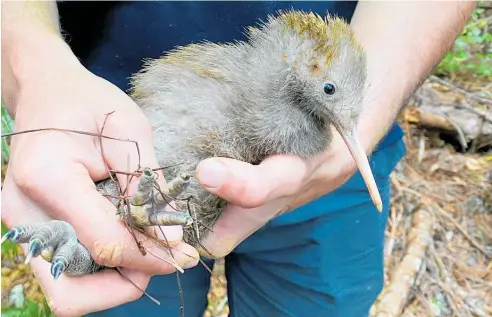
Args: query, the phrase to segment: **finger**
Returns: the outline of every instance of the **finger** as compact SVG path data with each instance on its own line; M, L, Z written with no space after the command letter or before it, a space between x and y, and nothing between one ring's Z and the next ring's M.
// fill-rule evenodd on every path
M94 260L99 264L112 267L119 266L140 270L153 274L167 274L175 271L174 266L165 261L173 262L169 252L154 242L137 234L138 239L149 252L144 256L140 251L134 239L125 225L116 214L116 209L110 201L97 192L85 166L76 163L68 165L58 165L56 169L49 170L45 169L37 170L37 174L27 181L22 182L22 187L44 210L48 210L55 219L65 220L73 226L81 243L89 249ZM174 259L181 267L185 268L195 265L198 261L198 255L195 249L185 243L180 243L176 246L194 257L185 256L181 253L174 254ZM181 235L173 229L167 236L172 240L180 239ZM174 232L174 237L170 236Z
M125 270L124 275L132 281L130 282L115 270L107 270L89 275L75 277L62 275L56 282L50 274L49 263L39 258L32 259L31 265L37 278L40 282L43 292L52 311L56 316L65 317L74 317L111 308L140 298L144 293L140 290L145 290L150 280L150 275L141 272ZM138 286L138 288L134 286L131 282Z
M270 200L291 195L297 192L303 185L315 167L306 161L296 156L290 155L276 155L268 158L258 165L253 165L233 159L223 158L210 158L203 161L197 166L197 177L203 187L212 193L221 197L233 204L246 208L253 208L261 205Z

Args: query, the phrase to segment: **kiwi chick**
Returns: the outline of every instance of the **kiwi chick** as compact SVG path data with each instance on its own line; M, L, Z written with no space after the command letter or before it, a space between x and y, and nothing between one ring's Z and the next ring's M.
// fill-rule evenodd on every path
M184 226L184 241L197 247L216 222L227 202L203 189L193 175L197 164L206 158L220 156L257 164L270 155L286 153L308 158L327 150L332 139L331 125L339 132L352 154L367 185L374 203L380 212L382 203L364 151L358 140L355 129L363 104L367 79L365 54L349 25L341 19L329 16L324 18L312 13L290 11L271 16L257 27L247 29L248 40L224 44L206 42L176 48L160 58L146 61L142 70L133 76L130 96L141 108L149 120L153 130L156 155L161 166L175 166L164 170L164 175L170 186L165 191L182 213L169 214L147 206L159 196L151 189L155 176L150 169L145 169L140 180L139 190L132 198L130 207L121 211L132 216L136 224L142 227L169 224L180 224ZM28 258L39 255L52 263L52 274L56 278L63 272L72 275L88 274L104 268L95 264L86 248L79 243L73 243L77 238L70 224L57 220L37 226L20 226L12 229L3 237L19 243L30 242ZM98 184L99 192L117 195L116 188L110 179Z

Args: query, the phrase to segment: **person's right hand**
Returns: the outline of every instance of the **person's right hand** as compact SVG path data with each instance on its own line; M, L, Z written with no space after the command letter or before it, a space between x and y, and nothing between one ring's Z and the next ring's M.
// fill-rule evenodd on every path
M65 220L73 225L82 244L88 248L97 263L112 267L120 266L128 277L142 289L146 288L152 274L168 274L175 271L174 267L151 254L170 260L166 251L148 242L143 244L151 251L143 256L122 220L116 214L116 209L109 200L96 191L94 181L109 177L102 156L98 137L55 131L44 131L13 136L11 140L11 157L2 193L2 219L9 228L17 225L43 222L53 219ZM99 133L106 114L115 111L108 118L103 134L112 137L137 141L140 149L141 165L156 168L158 164L154 153L152 131L143 113L127 95L109 82L89 72L74 58L63 58L52 62L42 71L42 65L18 84L18 90L10 100L15 103L15 131L43 128L60 128ZM113 307L142 297L142 292L113 270L79 277L61 276L56 282L50 274L49 264L40 257L31 260L31 264L48 300L50 307L57 316L76 316ZM135 145L129 142L103 140L104 155L112 170L127 171L127 159L130 158L130 171L137 169L138 157ZM167 237L174 246L173 253L180 267L187 268L195 266L198 261L198 254L195 249L181 241L182 227L163 227ZM125 185L126 176L119 175L119 181ZM159 172L159 181L163 185L163 174ZM130 194L134 192L135 179L132 183ZM138 236L140 241L146 241L142 236Z

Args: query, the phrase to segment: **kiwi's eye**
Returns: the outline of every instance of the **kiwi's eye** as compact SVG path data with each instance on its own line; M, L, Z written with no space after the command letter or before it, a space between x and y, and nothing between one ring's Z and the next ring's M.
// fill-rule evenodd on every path
M324 92L329 95L333 95L334 94L336 89L334 85L331 83L325 83L324 86Z

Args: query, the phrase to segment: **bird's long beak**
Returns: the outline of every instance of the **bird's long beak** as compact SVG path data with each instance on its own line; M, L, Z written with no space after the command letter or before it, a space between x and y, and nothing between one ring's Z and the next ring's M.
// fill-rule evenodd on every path
M365 150L361 144L357 135L356 128L354 127L347 130L347 129L341 126L341 124L334 120L333 124L342 137L351 154L354 159L363 178L365 182L373 202L380 213L383 207L381 197L372 172L369 164Z

